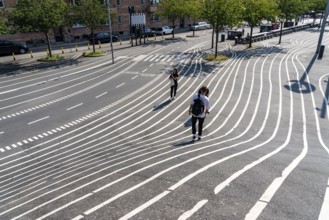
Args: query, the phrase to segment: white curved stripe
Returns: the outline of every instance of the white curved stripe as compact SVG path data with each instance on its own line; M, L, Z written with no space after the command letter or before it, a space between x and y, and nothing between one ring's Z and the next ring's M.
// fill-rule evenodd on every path
M189 218L196 212L204 206L208 201L209 200L202 200L198 202L192 209L188 211L183 213L178 219L179 220L185 220Z

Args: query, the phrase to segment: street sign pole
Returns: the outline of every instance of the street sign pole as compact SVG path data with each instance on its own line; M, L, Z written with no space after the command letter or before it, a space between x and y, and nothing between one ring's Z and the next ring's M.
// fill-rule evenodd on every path
M109 0L106 1L107 6L108 16L109 23L110 39L111 50L112 58L112 64L114 64L114 57L113 46L112 31L111 20L110 9L110 5Z

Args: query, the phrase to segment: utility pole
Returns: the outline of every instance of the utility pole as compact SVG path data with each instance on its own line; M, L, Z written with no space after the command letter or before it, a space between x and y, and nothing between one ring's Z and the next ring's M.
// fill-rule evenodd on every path
M329 0L328 0L326 8L325 14L322 21L322 25L321 29L318 43L316 53L319 53L320 51L322 41L323 35L325 28L326 23L329 11Z
M112 60L112 64L114 64L114 58L113 45L113 41L112 37L113 39L112 31L111 20L110 9L110 5L109 0L106 0L107 9L108 13L109 26L110 36L110 42L111 48Z

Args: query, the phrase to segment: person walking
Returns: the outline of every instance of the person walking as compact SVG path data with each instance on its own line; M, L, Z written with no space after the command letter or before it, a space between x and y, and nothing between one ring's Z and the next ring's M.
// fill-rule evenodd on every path
M207 86L202 86L198 92L198 93L193 95L191 98L190 102L189 115L192 115L192 140L196 140L197 139L196 134L196 124L198 121L198 140L201 140L203 128L204 118L205 120L206 114L210 114L210 102L208 97L209 93L209 88L208 90Z
M175 99L176 98L176 94L178 86L178 77L179 77L177 68L173 67L173 69L170 76L169 75L170 85L170 94L171 100Z

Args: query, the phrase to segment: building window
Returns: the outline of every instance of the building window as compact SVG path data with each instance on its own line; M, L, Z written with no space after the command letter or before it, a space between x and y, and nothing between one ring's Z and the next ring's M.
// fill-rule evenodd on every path
M121 4L121 0L117 0L117 5L120 6Z
M0 0L0 8L4 8L4 0Z
M118 19L118 23L123 23L123 17L122 16L118 16L117 19Z
M141 5L144 5L145 4L145 0L140 0Z
M151 5L155 5L159 3L160 0L150 0Z
M160 20L159 16L152 16L152 21L155 22L160 21Z

